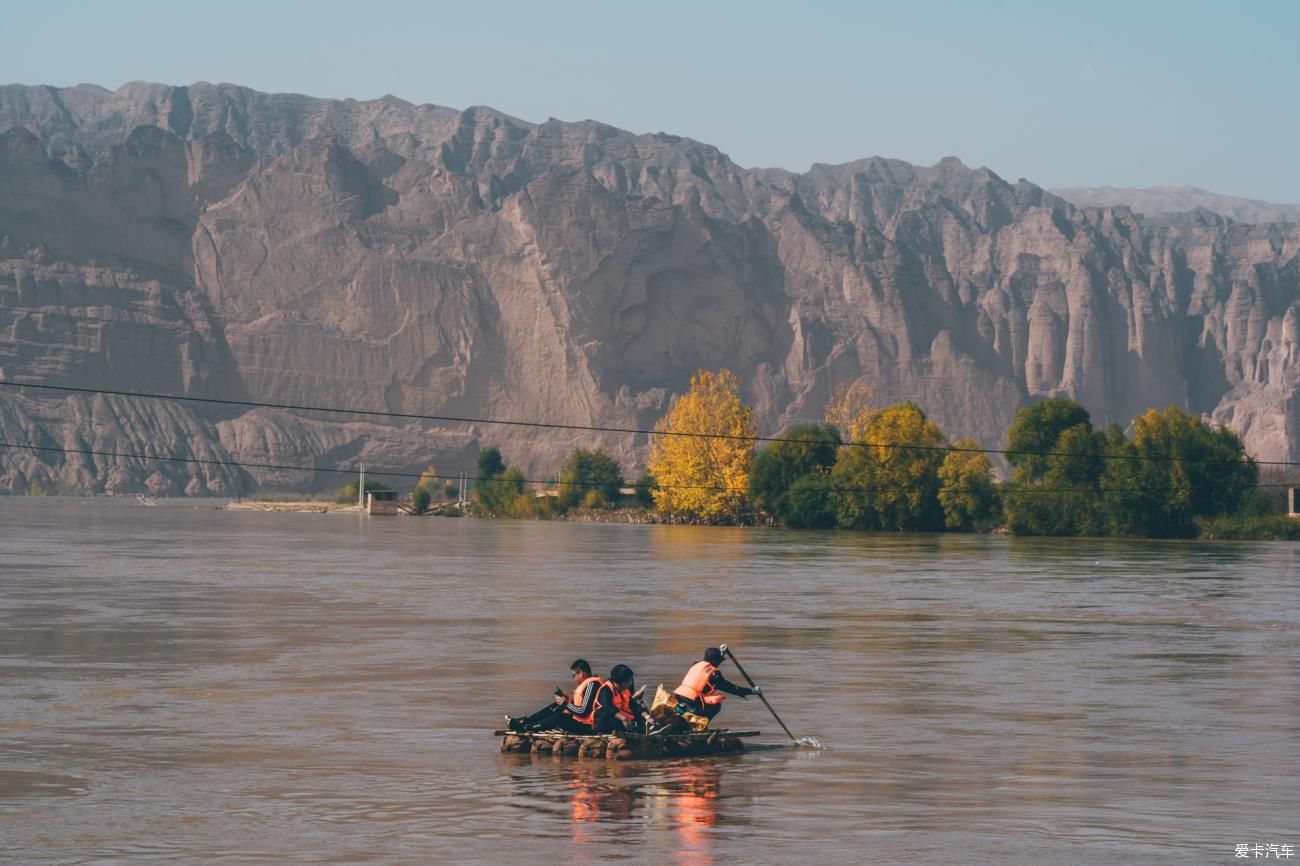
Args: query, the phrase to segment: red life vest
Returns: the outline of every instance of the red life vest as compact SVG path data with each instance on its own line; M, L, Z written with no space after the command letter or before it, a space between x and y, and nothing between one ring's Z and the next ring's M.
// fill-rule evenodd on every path
M712 675L718 668L706 661L700 661L693 665L686 674L681 684L674 690L677 695L693 700L701 700L706 704L719 704L725 699L725 695L719 693L710 681Z
M601 689L605 682L596 676L591 676L578 685L574 690L572 703L576 706L582 706L587 688ZM584 716L573 716L574 720L582 724L589 726L593 725L596 711L599 704L594 701L591 708Z

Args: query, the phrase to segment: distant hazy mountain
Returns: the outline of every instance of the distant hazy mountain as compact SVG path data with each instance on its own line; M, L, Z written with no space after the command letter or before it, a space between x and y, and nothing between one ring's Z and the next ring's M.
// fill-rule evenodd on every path
M1161 186L1145 188L1104 187L1072 187L1051 189L1053 193L1077 205L1085 207L1103 207L1126 206L1139 213L1149 216L1205 209L1243 223L1300 222L1300 204L1281 204L1214 193L1194 186Z
M820 415L835 387L862 381L880 404L913 399L950 434L998 447L1018 407L1043 396L1067 394L1084 402L1096 422L1126 425L1147 408L1178 404L1232 426L1260 458L1300 458L1300 224L1243 225L1200 212L1192 219L1146 220L1125 209L1080 209L1028 182L1013 183L950 158L928 168L879 157L795 173L743 169L714 147L672 134L633 134L594 121L529 123L481 106L464 111L385 98L367 102L265 94L230 85L169 86L137 83L119 89L0 86L0 379L420 414L643 428L655 423L698 368L734 370L765 434ZM340 484L323 472L231 468L226 461L328 468L350 463L418 472L432 460L444 473L470 469L479 445L497 445L535 478L554 472L568 449L604 445L632 469L644 455L646 436L579 434L488 425L163 403L138 398L40 395L0 387L0 439L98 453L74 456L0 448L0 487L214 494ZM185 455L211 464L161 464L131 454Z

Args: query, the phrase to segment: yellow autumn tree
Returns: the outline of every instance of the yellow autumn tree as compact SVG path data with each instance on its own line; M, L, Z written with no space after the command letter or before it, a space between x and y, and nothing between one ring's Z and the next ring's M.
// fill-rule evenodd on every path
M877 409L871 404L871 387L859 380L850 385L842 384L837 386L825 408L825 421L839 429L842 440L846 442L861 442L867 438L867 431L877 413Z
M943 509L946 528L962 531L983 529L994 523L999 515L997 489L993 479L992 464L977 442L968 438L957 442L945 456L937 474L941 485L937 496Z
M939 502L939 469L943 461L946 437L915 403L903 402L889 407L875 414L857 442L842 449L832 473L838 499L838 519L841 527L874 530L930 531L944 528L944 514Z
M754 445L752 439L756 434L751 409L740 402L738 379L726 369L715 373L702 370L692 377L690 389L675 401L669 411L657 424L647 466L657 485L652 495L658 508L669 513L685 513L711 518L735 513L745 499Z

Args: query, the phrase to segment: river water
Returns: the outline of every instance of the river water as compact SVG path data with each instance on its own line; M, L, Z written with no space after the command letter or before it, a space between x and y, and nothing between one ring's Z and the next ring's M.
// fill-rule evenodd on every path
M1236 845L1300 845L1300 546L1281 544L1205 544L911 535L228 512L187 504L144 508L106 500L0 499L0 860L17 863L553 863L1206 864L1239 862ZM815 737L824 748L789 748L760 701L729 699L718 724L763 730L768 747L709 761L627 764L500 754L490 732L504 716L541 706L575 656L633 666L639 683L674 683L705 647L726 640L797 736Z

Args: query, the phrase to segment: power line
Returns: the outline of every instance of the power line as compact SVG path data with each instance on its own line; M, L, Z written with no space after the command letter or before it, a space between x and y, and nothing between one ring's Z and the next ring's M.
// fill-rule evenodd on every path
M636 435L666 436L762 443L822 444L788 437L629 428L619 427L425 414L226 399L8 381L0 381L0 387L38 389L68 393L166 400L216 405L341 414L371 417L558 430ZM825 443L840 447L862 447L929 452L993 454L1007 456L1033 456L1115 460L1242 465L1253 462L1257 466L1300 466L1300 461L1265 461L1224 458L1192 458L1175 456L1048 451L1021 449L1006 449L861 441Z
M334 468L190 457L142 454L91 449L79 449L8 442L0 439L0 447L75 455L170 462L231 468L357 475L357 468ZM1024 488L1003 486L1003 492L1018 494L1050 494L1114 492L1143 492L1144 488ZM719 485L699 485L623 482L618 486L642 489L677 489L748 493L750 488ZM372 468L367 470L370 474L392 477L455 481L462 477L434 473L378 470ZM602 486L599 482L592 480L545 480L520 478L518 483L542 485ZM827 488L827 493L873 493L891 489L900 489L901 485L872 487L844 486ZM474 482L500 480L500 475L491 477L477 476L466 479ZM1293 485L1284 483L1259 483L1255 487L1285 487ZM947 490L960 488L941 487L937 490Z

